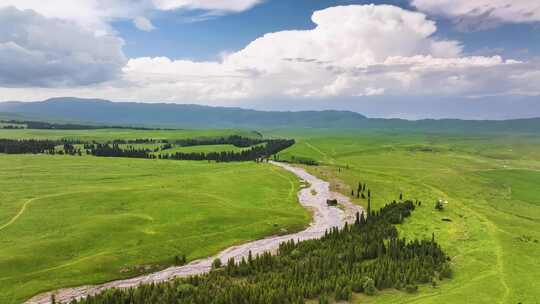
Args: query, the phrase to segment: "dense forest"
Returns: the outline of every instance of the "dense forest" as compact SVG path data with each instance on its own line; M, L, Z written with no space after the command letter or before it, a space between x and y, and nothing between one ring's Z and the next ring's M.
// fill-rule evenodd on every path
M215 260L211 273L155 284L143 285L136 288L108 290L100 294L72 302L74 304L110 304L123 303L138 304L183 303L202 304L213 303L226 304L251 303L304 303L308 299L314 299L322 303L329 303L332 298L338 301L351 299L353 293L376 294L380 289L395 288L409 292L416 292L418 284L430 283L436 285L438 281L452 276L448 257L443 251L433 236L430 240L417 240L407 241L399 237L395 224L401 223L419 205L410 201L390 203L378 211L369 211L370 215L358 214L356 222L341 229L336 228L326 232L322 239L299 242L290 241L281 244L277 256L267 253L236 261L232 260L226 261Z

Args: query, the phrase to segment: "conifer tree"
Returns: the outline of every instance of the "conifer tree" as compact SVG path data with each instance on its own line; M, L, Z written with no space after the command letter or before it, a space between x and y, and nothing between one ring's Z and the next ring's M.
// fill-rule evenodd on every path
M212 263L212 269L216 269L221 268L222 264L221 260L219 258L215 258Z

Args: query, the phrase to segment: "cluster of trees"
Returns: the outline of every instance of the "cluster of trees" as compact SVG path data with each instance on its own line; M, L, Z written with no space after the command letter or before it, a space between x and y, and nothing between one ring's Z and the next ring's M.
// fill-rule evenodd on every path
M358 185L356 192L356 198L358 199L360 198L365 199L366 197L366 183L359 182ZM367 197L369 201L371 198L371 192L368 188L367 191ZM355 197L355 193L354 189L352 190L351 191L351 196Z
M55 154L59 154L61 155L65 154L70 155L75 155L82 156L82 152L80 148L75 147L72 143L65 142L63 145L63 149L59 151L55 151L54 155Z
M87 298L72 302L72 304L105 304L128 303L132 304L155 303L188 303L197 304L218 303L222 304L249 303L304 303L309 299L318 299L320 303L329 303L331 298L340 301L350 300L353 292L372 295L385 288L396 288L410 292L415 292L418 284L438 281L451 276L449 259L435 240L434 236L429 240L419 240L407 241L399 237L394 223L399 223L415 209L415 204L411 201L394 202L377 211L372 212L366 217L362 214L357 215L356 222L341 229L335 228L326 232L322 239L299 242L289 241L280 245L277 255L266 253L255 256L251 255L239 261L232 259L223 262L216 259L210 273L162 283L143 285L129 289L113 289Z
M185 152L177 152L173 154L161 154L159 157L163 159L188 160L205 160L221 162L242 161L251 161L255 160L266 159L275 154L293 145L295 142L294 140L280 139L272 139L270 140L265 140L265 145L256 145L248 149L237 152L232 151L212 152L205 153L201 152L183 153Z
M101 144L99 143L85 144L84 147L88 154L100 157L124 157L137 158L183 160L204 160L221 162L242 161L250 161L268 158L274 154L293 145L295 141L283 139L273 139L269 140L264 140L265 145L259 145L253 146L249 149L236 152L232 151L212 152L205 153L203 152L178 152L169 154L163 153L157 155L151 152L157 152L158 148L153 150L146 148L138 149L131 146L123 148L117 143L108 144L110 143ZM235 138L236 144L241 144L241 140L245 139L249 141L250 139L239 137L228 137ZM171 148L171 144L166 144L160 149L164 151Z
M278 161L282 161L292 163L301 164L311 166L317 166L320 164L316 160L311 158L298 156L291 156L290 160L280 160L278 155L277 154L274 158L274 160Z
M211 139L188 139L182 140L182 144L187 146L198 144L204 145L209 144L232 144L239 147L247 146L251 148L236 152L232 151L224 152L191 152L189 153L179 152L168 154L164 153L156 154L156 152L169 150L174 146L166 140L157 140L144 138L140 139L126 140L120 139L105 143L91 142L85 142L78 140L20 140L0 139L0 153L20 154L27 153L36 153L82 155L85 150L88 155L103 157L123 157L134 158L186 160L204 160L221 162L240 161L247 161L267 159L271 156L293 145L296 141L285 139L254 139L237 136L230 136L230 137ZM146 144L148 143L162 143L161 147L151 149L147 148L139 148L135 146L120 146L131 144ZM75 144L82 144L84 151L72 145ZM55 146L63 145L64 150L55 150Z
M81 143L77 140L74 141L65 139L59 140L45 140L23 139L19 140L13 139L0 139L0 153L13 154L45 154L56 155L54 154L63 155L65 154L70 155L82 155L83 151L75 146L73 145ZM63 146L61 150L56 149L57 146Z
M221 145L228 144L243 148L253 146L270 141L260 138L252 138L244 137L237 135L232 135L227 137L213 138L199 138L185 139L177 140L175 144L182 146L187 146L210 145Z
M8 125L2 125L1 124L0 129L23 129L26 127L23 125L10 124Z
M140 144L159 143L168 143L168 140L162 139L156 140L158 139L146 138L143 138L139 139L128 140L122 139L116 139L111 142L114 144Z
M99 157L115 157L138 158L147 158L152 159L157 157L153 154L152 155L153 150L147 149L138 149L131 146L124 148L120 147L117 143L110 144L106 143L104 144L98 143L93 144L85 144L84 147L87 154Z
M26 140L0 139L0 153L13 154L32 154L49 153L54 154L55 146L57 146L60 142L49 140L36 140L30 139Z

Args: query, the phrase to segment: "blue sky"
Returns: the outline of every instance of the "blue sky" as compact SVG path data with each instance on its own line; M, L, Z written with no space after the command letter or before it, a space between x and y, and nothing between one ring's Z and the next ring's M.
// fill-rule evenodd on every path
M218 59L221 53L240 50L250 42L266 33L285 30L310 29L316 25L310 20L313 12L322 9L339 5L364 4L388 4L413 9L408 1L366 1L344 0L340 1L316 0L268 0L247 11L215 17L196 22L192 19L198 19L206 14L204 10L162 12L156 13L153 22L157 30L150 32L141 31L135 28L130 20L117 21L113 25L120 35L126 42L125 51L129 57L156 56L167 56L173 58L188 58L196 60L211 60ZM540 55L540 25L522 24L503 24L488 30L466 32L456 29L451 20L437 16L431 16L438 24L438 36L462 41L466 51L473 54L486 54L490 55L494 53L523 58Z
M126 20L115 23L114 26L126 41L126 52L130 57L153 56L167 56L177 58L190 58L198 60L208 60L218 58L221 52L239 50L255 39L267 33L285 30L310 29L316 25L310 19L314 11L338 5L363 4L374 3L373 1L352 1L275 0L262 3L247 11L210 18L203 21L195 22L191 21L205 15L205 11L178 11L159 13L153 23L159 30L151 32L143 32L135 28L130 20ZM406 6L407 1L379 1L378 3Z
M334 0L83 0L68 2L61 0L1 0L0 5L0 95L6 100L34 101L61 96L100 98L122 101L190 103L278 110L325 109L341 109L357 111L373 116L415 118L434 117L491 118L495 119L540 116L540 5L528 0L410 0L378 1Z

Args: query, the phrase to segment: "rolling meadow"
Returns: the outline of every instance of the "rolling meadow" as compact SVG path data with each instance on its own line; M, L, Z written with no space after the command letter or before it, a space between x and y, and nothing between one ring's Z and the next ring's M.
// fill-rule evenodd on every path
M177 263L178 257L186 256L188 261L208 256L230 246L271 235L299 231L310 222L310 214L298 204L296 193L301 185L294 175L268 164L256 162L232 162L188 161L110 157L29 154L0 156L0 203L0 303L18 303L40 292L65 287L104 282L156 271ZM371 191L371 208L376 210L401 196L423 202L398 228L405 239L431 239L432 231L444 250L451 257L452 279L419 286L418 293L388 289L377 292L376 296L354 294L351 303L535 303L540 296L536 287L540 274L536 263L540 258L540 137L526 134L492 135L399 132L302 129L264 131L264 136L296 139L296 144L276 155L280 161L311 160L319 165L313 166L298 164L320 178L329 181L332 189L350 197L354 203L367 207L367 200L355 193L358 183L366 184ZM189 138L211 138L233 135L260 137L258 132L231 130L42 130L0 130L0 138L25 139L63 139L105 142L117 139L131 140L140 139L178 140ZM226 144L184 146L173 146L169 151L205 153L226 151L241 152L244 148ZM150 149L159 148L159 143L125 144ZM435 201L444 201L443 210L435 210Z
M270 165L251 162L219 163L55 155L1 155L0 160L0 269L0 303L18 303L40 292L57 288L102 282L129 277L158 270L174 264L177 256L186 256L188 261L208 256L230 246L266 236L300 230L310 222L309 213L298 204L296 193L299 187L298 179L294 175ZM45 135L35 130L11 130L2 132L2 137L15 136L64 138L69 136L90 138L98 140L104 137L125 138L143 138L165 134L170 137L225 134L229 131L180 132L160 131L151 134L134 130L109 132L93 131L47 131Z
M540 258L540 195L538 186L540 182L540 139L536 136L453 135L380 132L317 132L312 130L287 132L297 139L297 144L280 154L280 159L309 158L319 161L321 166L307 166L309 171L322 178L331 181L333 189L349 196L359 182L365 183L376 194L372 198L372 206L378 208L395 199L399 194L421 200L423 205L399 228L405 238L430 238L433 230L437 239L452 258L453 278L436 286L426 285L420 287L420 292L411 294L398 291L384 291L375 297L357 295L353 298L359 303L535 303L540 299L538 262ZM435 210L434 205L437 200L447 201L442 211ZM367 200L353 196L354 201L365 206Z

